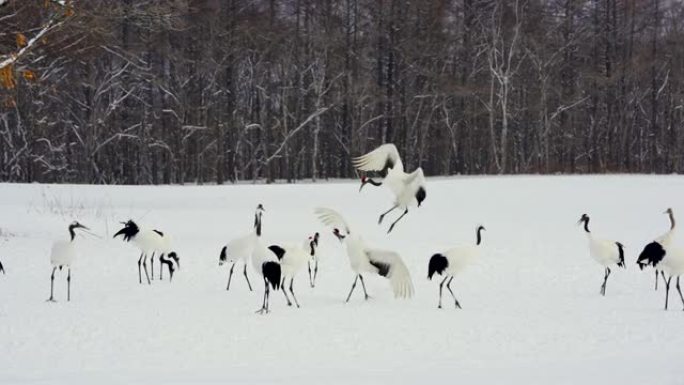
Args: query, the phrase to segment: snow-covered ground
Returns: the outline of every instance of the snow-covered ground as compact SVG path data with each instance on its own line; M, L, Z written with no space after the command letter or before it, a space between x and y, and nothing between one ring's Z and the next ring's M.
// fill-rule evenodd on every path
M368 384L385 383L522 383L681 384L684 379L684 313L676 290L670 293L670 311L663 311L664 291L653 291L653 270L639 271L634 261L645 243L669 229L663 210L670 206L684 218L684 178L679 176L533 176L430 179L424 206L411 212L389 236L376 217L390 205L387 191L368 187L359 195L357 182L281 185L131 187L127 186L0 185L0 258L8 273L0 278L0 383L312 383ZM281 293L273 293L269 316L253 314L260 307L263 288L250 265L249 274L256 291L250 293L241 274L234 275L230 293L225 290L228 266L218 267L219 250L230 238L250 232L256 204L265 204L264 239L268 242L299 242L317 230L322 233L319 284L311 290L305 270L294 283L302 309L288 308ZM365 303L359 290L348 304L343 303L353 279L342 245L313 216L314 207L327 206L337 209L375 245L400 252L411 271L417 294L409 301L393 299L387 281L370 277L366 280L372 299ZM173 283L155 280L151 286L138 284L137 250L112 236L120 227L119 221L131 218L172 235L182 263ZM452 284L464 310L436 309L438 281L426 280L428 257L457 243L473 243L477 224L486 225L482 259ZM66 226L76 218L103 238L82 238L83 254L72 272L72 301L67 303L65 274L58 275L55 286L56 303L46 303L50 286L49 248L52 240L68 237ZM613 269L605 298L598 294L604 271L589 257L585 236L576 222L585 211L592 217L590 227L597 236L619 240L626 245L627 269ZM446 293L444 304L453 304Z

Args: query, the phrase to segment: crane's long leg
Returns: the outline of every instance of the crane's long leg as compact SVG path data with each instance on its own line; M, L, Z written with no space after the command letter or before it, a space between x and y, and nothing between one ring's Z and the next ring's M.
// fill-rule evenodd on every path
M455 302L455 306L460 309L462 309L462 308L459 302L455 296L455 295L450 287L450 283L452 282L453 278L453 276L452 276L447 283L447 288L451 294Z
M243 268L243 273L248 285L250 291L253 291L247 274L247 263L245 260L244 270Z
M655 273L655 289L657 292L658 288L658 281L659 277L658 275L658 271L656 268Z
M351 289L345 302L347 302L348 303L353 292L356 286L356 285L359 275L356 275L355 279L352 285Z
M684 305L684 296L682 294L680 287L680 278L678 275L676 283L676 287L683 305Z
M142 264L143 266L146 277L148 284L151 284L150 278L148 273L147 264L147 256L145 253Z
M162 258L164 255L165 254L161 254L159 259L160 261L160 268L159 279L160 281L163 280L163 268L165 264L163 263L162 262ZM169 268L170 270L170 267Z
M364 292L365 300L368 300L370 297L367 293L365 286L365 284L363 278L361 274L357 275L359 276L362 286Z
M287 291L285 285L286 278L284 276L281 281L281 289L286 299L288 306L292 306L292 303L287 294Z
M140 257L138 261L139 275L139 283L142 284L141 271L141 266L144 253L141 253Z
M671 280L672 277L670 276L665 282L666 297L665 298L665 310L667 310L668 306L669 293L669 289Z
M266 312L267 314L270 310L269 311L270 305L270 288L267 281L266 288Z
M316 258L315 263L314 273L313 280L313 285L312 287L316 286L315 285L316 280L317 276L318 268L318 261Z
M386 215L391 212L397 208L398 208L398 205L394 205L392 208L380 215L379 219L378 224L381 224L385 216Z
M267 296L269 288L268 287L268 282L266 278L264 277L265 288L262 306L263 307L255 312L259 314L264 314L267 310L266 311L267 305Z
M442 281L439 286L439 297L438 308L441 309L442 307L442 300L443 286L446 281L448 278L448 276L445 276L445 277Z
M312 289L314 287L314 283L311 266L312 261L308 261L308 270L310 285Z
M70 289L71 275L71 271L69 266L68 270L67 283L67 301L70 301Z
M297 307L299 308L300 306L293 290L293 276L290 281L289 289L291 294L292 294L293 299ZM284 287L283 290L284 291L285 291Z
M52 273L51 276L51 291L50 298L46 301L55 302L53 295L54 291L54 278L57 267L53 267Z
M151 279L154 280L154 261L155 253L153 252L150 259L151 266L150 264L151 272ZM164 266L163 265L160 259L160 266Z
M603 283L601 287L601 291L600 291L603 296L605 296L606 290L607 280L611 272L610 268L606 267L604 279Z
M393 222L390 227L388 231L388 234L392 231L394 227L408 212L408 208L407 208L398 219Z
M229 276L227 284L226 290L229 291L231 281L233 273L233 270L236 263L234 262L231 267L229 272Z

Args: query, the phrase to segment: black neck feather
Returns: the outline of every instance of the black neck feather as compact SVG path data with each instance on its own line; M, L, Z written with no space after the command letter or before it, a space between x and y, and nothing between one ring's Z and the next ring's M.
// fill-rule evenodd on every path
M261 237L261 215L262 214L258 213L256 214L255 215L255 224L254 224L256 231L257 236Z
M375 186L380 186L383 184L380 182L378 182L374 180L371 178L367 178L367 183L369 183Z

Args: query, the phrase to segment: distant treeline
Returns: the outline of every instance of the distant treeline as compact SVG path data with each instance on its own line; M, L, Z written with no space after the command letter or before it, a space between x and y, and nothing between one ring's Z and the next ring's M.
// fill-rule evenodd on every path
M384 142L395 142L409 168L420 164L428 175L498 173L681 172L684 162L684 2L668 0L338 0L39 0L10 0L0 8L0 181L22 181L142 184L224 182L244 179L289 180L355 176L349 159Z

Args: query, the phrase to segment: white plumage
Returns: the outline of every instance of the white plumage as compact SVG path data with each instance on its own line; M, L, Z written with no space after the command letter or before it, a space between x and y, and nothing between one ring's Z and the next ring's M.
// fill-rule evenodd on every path
M653 241L651 244L647 245L643 252L641 253L637 262L642 270L647 265L652 265L655 269L659 270L665 283L665 305L664 309L667 310L668 306L670 284L672 277L676 277L676 287L683 305L684 305L684 297L682 294L680 286L680 276L684 274L684 249L677 247L671 246L664 250L661 245Z
M675 236L675 230L676 224L672 208L669 208L663 213L668 215L670 222L670 230L664 234L654 240L659 243L666 249L670 247ZM654 268L655 272L655 290L659 289L658 288L658 280L659 278L658 276L659 270Z
M288 297L285 284L287 279L290 278L289 290L297 307L300 307L293 289L293 281L296 274L306 266L311 257L305 248L301 245L272 245L268 247L272 252L276 256L281 268L281 288L285 296L288 306L292 306L292 303Z
M179 265L179 258L177 253L172 250L170 236L156 229L147 229L141 228L132 220L123 223L124 227L113 235L114 239L121 234L125 242L130 242L138 248L141 253L138 261L139 279L139 283L142 283L141 264L144 270L148 284L151 283L147 268L147 258L149 257L151 261L152 279L154 279L154 260L155 256L161 258L164 254L173 259ZM163 268L164 263L160 260L160 269ZM162 274L160 270L160 279Z
M588 242L590 256L605 269L604 280L601 286L600 293L605 296L607 280L611 272L610 267L614 265L625 268L624 259L624 247L620 242L595 238L590 231L588 226L590 218L587 214L583 214L577 224L583 223Z
M237 263L243 263L243 274L247 282L250 291L253 291L247 273L247 263L253 253L254 248L257 244L261 229L256 227L261 225L261 217L264 211L263 205L259 204L255 210L254 230L249 234L230 240L221 250L219 261L219 267L227 262L231 264L226 290L229 290L234 268ZM259 235L256 234L258 229Z
M368 183L375 186L386 185L392 192L395 198L394 203L392 208L380 215L379 219L379 223L381 223L385 215L398 208L405 211L389 226L388 234L394 227L408 212L409 207L415 205L420 206L426 196L425 179L422 168L419 167L411 173L406 173L397 149L395 145L390 143L382 145L367 154L357 157L352 160L353 166L360 171L381 171L385 173L385 176L381 183L365 176L362 179L362 183L359 191Z
M70 288L71 276L70 274L72 265L78 257L78 250L75 229L88 229L87 227L75 221L70 224L68 228L70 236L70 240L58 240L53 243L51 248L50 261L53 268L51 276L51 291L49 301L54 301L54 283L55 273L57 269L67 268L68 273L67 278L67 300L70 301Z
M268 248L264 246L258 236L252 252L251 259L254 270L264 279L265 288L263 302L261 309L257 310L257 313L264 314L270 311L269 303L270 291L269 283L274 290L280 289L281 275L281 267L275 254Z
M254 269L264 280L265 288L262 307L256 312L262 314L269 312L269 303L270 289L269 285L276 290L280 289L281 275L281 269L276 255L261 242L262 221L262 217L265 210L262 204L258 204L255 214L254 227L254 232L248 235L230 241L222 250L219 262L220 265L229 261L233 262L233 266L230 273L231 277L235 262L240 259L245 265L247 260L250 259ZM251 291L251 285L248 280L245 267L244 273ZM228 288L230 285L230 277L229 275Z
M439 299L438 308L442 308L442 295L444 283L445 283L455 302L455 306L460 309L461 305L450 287L450 285L455 275L459 274L475 261L480 255L482 237L481 232L486 229L482 226L478 226L476 230L476 241L475 245L465 245L452 248L442 253L434 254L430 259L428 265L428 279L432 279L435 273L444 277L439 286Z
M363 287L365 298L369 299L363 279L363 273L377 274L385 277L389 280L395 297L410 298L414 291L409 271L399 255L395 252L377 249L369 247L360 235L351 232L350 228L341 215L332 209L324 208L319 208L314 211L323 224L333 227L333 233L339 240L345 244L351 268L357 274L346 301L348 302L354 290L357 280L360 279Z
M677 277L676 283L676 287L683 304L684 304L684 296L682 296L680 285L680 277L684 272L684 249L672 245L672 241L674 236L675 224L674 216L672 210L668 209L665 213L669 214L671 223L671 227L670 231L647 245L640 254L637 263L641 269L649 265L653 266L656 270L656 281L657 279L657 273L659 270L665 283L665 311L668 306L670 284L672 277Z

